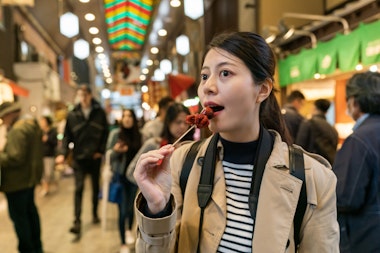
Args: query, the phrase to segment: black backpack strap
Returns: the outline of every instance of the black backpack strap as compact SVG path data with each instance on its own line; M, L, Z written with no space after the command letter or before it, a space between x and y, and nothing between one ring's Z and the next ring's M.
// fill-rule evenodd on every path
M211 197L213 190L213 185L215 170L216 159L217 153L217 145L219 138L219 134L217 133L213 135L207 148L203 162L201 174L197 192L198 200L198 204L201 209L199 227L198 237L199 239L197 248L197 252L200 252L200 241L202 230L203 220L205 207L206 207Z
M254 165L254 169L252 177L251 187L249 196L249 200L248 204L252 219L255 221L260 188L263 175L267 161L271 153L273 147L274 139L267 129L265 129L261 124L259 135L258 147L257 151L255 155ZM254 226L256 223L254 221Z
M298 247L300 243L300 230L304 215L307 205L307 198L306 185L305 176L304 163L303 154L302 150L294 146L289 146L289 165L290 173L294 176L302 180L303 181L299 198L293 222L294 222L294 238L296 253Z
M200 140L195 142L191 145L191 146L186 156L183 166L180 176L180 184L182 195L183 197L185 192L188 178L193 165L194 161L199 149L200 144L204 141Z
M217 151L217 143L219 139L219 134L215 133L213 136L207 148L202 166L202 168L199 185L198 186L198 204L200 208L205 208L208 202L211 197L213 189L213 185L215 170L216 159Z

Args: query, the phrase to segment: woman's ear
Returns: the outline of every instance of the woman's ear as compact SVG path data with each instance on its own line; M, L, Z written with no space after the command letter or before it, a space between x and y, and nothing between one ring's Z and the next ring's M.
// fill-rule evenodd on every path
M264 102L263 101L268 98L273 88L273 81L269 79L266 79L263 83L258 86L259 87L259 91L256 101L258 103Z

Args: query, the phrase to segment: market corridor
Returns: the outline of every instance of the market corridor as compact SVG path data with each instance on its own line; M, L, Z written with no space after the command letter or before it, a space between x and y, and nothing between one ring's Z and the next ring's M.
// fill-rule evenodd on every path
M107 204L107 217L105 225L103 230L101 224L93 225L91 211L91 190L89 178L86 182L84 196L83 195L82 234L81 239L75 242L75 236L68 231L72 224L73 216L73 196L74 186L72 176L65 176L60 179L59 184L59 190L44 197L39 196L39 187L36 188L35 200L39 210L42 230L42 240L44 248L44 253L115 253L119 252L120 244L119 235L117 227L117 206L114 204ZM4 194L0 192L0 252L5 253L17 253L17 240L12 223L8 215L6 199ZM100 201L99 206L99 214L101 217L102 211L102 205Z

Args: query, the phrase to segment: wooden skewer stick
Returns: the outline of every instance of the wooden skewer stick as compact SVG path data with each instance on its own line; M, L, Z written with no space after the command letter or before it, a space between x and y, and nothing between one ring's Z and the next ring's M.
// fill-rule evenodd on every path
M183 134L171 145L175 146L178 142L179 143L181 139L193 129L197 126L195 124L193 125ZM161 165L163 161L163 159L161 159L157 161L157 166Z
M196 127L196 124L193 124L190 128L177 139L172 145L173 146L174 146L180 142L188 133ZM163 160L164 159L160 159L157 163L158 166L162 164ZM205 109L204 109L199 113L203 114L202 113L204 114L205 113Z
M196 126L194 123L189 129L176 140L172 145L174 146L181 141L182 138L187 135L190 131L196 127Z

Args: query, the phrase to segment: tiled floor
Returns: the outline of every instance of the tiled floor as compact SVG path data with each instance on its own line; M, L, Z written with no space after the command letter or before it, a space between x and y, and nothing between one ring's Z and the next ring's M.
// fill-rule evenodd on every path
M107 208L106 223L95 225L91 223L92 218L91 211L91 199L90 180L86 181L84 196L82 219L82 237L77 241L75 241L75 236L68 232L73 220L73 196L74 184L72 176L64 177L60 180L59 189L54 193L49 194L44 197L39 196L39 188L36 189L35 199L38 207L41 221L42 231L42 239L45 253L119 253L120 241L117 226L117 206L114 204L107 204ZM0 253L17 253L17 239L10 219L8 215L6 199L2 192L0 195ZM102 212L102 204L100 201L99 210L99 216Z

